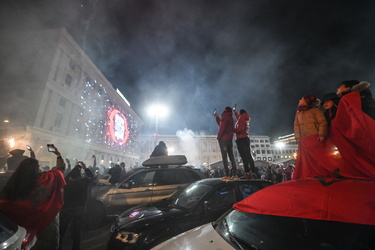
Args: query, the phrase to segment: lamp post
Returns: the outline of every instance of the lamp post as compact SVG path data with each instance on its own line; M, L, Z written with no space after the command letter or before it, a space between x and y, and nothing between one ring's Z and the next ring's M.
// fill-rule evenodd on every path
M155 103L149 107L148 114L151 116L155 116L155 145L157 144L158 128L159 118L164 117L168 114L168 110L166 106L163 105L158 102Z

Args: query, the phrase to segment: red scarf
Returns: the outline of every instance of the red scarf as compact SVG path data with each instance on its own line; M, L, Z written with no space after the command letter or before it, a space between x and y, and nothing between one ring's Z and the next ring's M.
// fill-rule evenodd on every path
M297 106L297 110L300 111L306 111L312 108L312 105L300 105L302 106Z

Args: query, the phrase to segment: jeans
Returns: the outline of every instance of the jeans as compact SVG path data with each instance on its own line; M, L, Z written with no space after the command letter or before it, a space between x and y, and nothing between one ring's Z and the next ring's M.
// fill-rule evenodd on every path
M227 176L233 176L237 174L236 163L234 158L233 149L233 145L232 141L225 141L219 140L219 144L221 152L223 163L226 177ZM231 173L229 173L228 162L228 155L232 165Z
M236 140L237 147L240 155L243 162L245 173L249 173L250 171L254 173L255 171L255 166L254 161L251 154L250 144L250 140L249 137L244 137L246 138L240 138ZM250 169L249 167L250 165Z
M62 245L64 236L69 226L70 223L71 225L71 235L73 246L72 244L72 249L77 250L81 249L80 248L81 238L81 232L82 230L85 211L85 207L74 207L64 208L64 206L60 213L60 249L62 249Z

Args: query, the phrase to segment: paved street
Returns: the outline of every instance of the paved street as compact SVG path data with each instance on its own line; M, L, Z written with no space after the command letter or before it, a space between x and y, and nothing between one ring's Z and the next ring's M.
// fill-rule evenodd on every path
M84 230L82 233L81 249L84 250L106 250L107 248L107 243L109 235L109 230L111 225L114 219L110 219L106 225L98 229L88 231ZM71 245L72 243L70 237L70 232L67 232L65 236L62 249L65 250L71 250Z

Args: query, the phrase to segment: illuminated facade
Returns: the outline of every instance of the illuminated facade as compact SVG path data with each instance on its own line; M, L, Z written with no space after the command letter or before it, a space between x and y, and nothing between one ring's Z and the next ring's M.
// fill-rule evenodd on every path
M65 29L31 32L1 37L2 45L0 49L2 57L0 75L1 82L0 100L1 120L0 129L1 149L0 156L4 157L11 149L8 141L13 138L14 142L13 148L26 149L26 145L30 145L34 150L42 166L54 166L55 162L54 156L45 149L46 143L53 143L61 152L64 158L75 159L85 161L87 165L92 165L93 161L92 155L96 155L97 163L108 167L111 162L115 163L123 161L129 166L135 165L139 160L139 141L138 134L144 124L136 113L132 110L129 103L120 91L116 90L67 32Z

